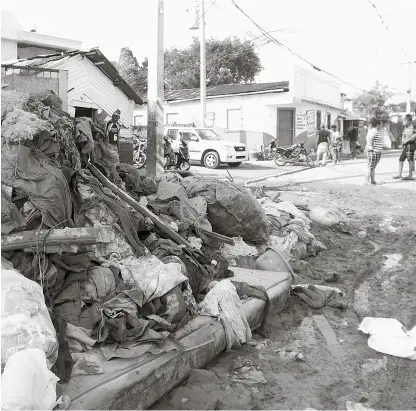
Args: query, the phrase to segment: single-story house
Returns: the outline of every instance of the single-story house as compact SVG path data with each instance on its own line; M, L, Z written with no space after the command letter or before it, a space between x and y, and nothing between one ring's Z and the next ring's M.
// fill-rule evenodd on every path
M258 150L263 145L267 145L277 136L280 146L285 146L304 141L310 149L314 146L317 127L324 123L328 126L336 124L342 132L344 113L339 83L327 76L295 66L291 78L287 81L252 84L236 84L207 87L205 126L212 128L228 140L244 143L252 150ZM201 127L199 89L164 91L164 111L166 124L179 123L194 123ZM137 106L134 113L134 125L146 127L147 121L147 105Z
M110 116L118 108L121 112L121 123L127 127L132 125L135 106L143 104L142 98L129 86L109 60L102 54L100 50L95 48L88 51L75 51L45 55L9 62L4 66L18 67L29 67L60 70L68 72L68 112L73 116L87 116L92 118Z

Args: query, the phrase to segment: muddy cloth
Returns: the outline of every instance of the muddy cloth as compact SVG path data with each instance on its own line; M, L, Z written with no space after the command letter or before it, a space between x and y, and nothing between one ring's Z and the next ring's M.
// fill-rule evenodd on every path
M145 196L150 195L156 193L158 187L156 182L154 178L143 175L140 170L133 166L123 163L117 164L117 170L120 176L123 180L126 186L126 189L131 193L136 194L136 198L139 196Z
M340 294L335 290L328 290L320 289L313 285L309 285L308 287L296 286L292 288L292 293L300 298L305 301L308 306L313 309L319 309L325 306L342 309L342 310L347 308L347 304L342 300Z
M36 99L40 101L46 106L59 110L62 110L62 99L56 94L51 90L47 90L42 92L37 93L33 93L30 95L30 99L32 100Z
M25 219L21 214L14 203L11 201L11 197L8 196L2 184L1 195L1 234L6 235L14 231L18 231L24 229L26 225Z
M95 193L102 199L112 212L113 212L118 216L121 225L129 243L141 257L145 252L145 248L142 246L137 234L138 231L148 231L149 227L149 222L138 212L134 213L118 200L105 193L99 183L94 178L89 181L90 186L94 189Z
M99 266L96 266L89 269L87 273L87 280L81 284L81 300L85 302L91 302L100 301L104 299L105 297L110 296L115 292L116 287L114 274L110 268L103 267Z
M122 181L117 171L116 166L119 162L118 153L110 150L102 139L98 139L95 143L94 150L92 157L91 162L96 165L103 170L105 175L110 176L118 185Z
M257 243L264 243L268 241L269 236L266 216L261 206L252 193L245 189L228 182L211 179L204 179L193 177L187 177L182 180L181 184L185 189L189 198L200 196L204 197L207 201L208 215L208 219L212 226L213 231L225 235L232 237L237 237L241 236L244 240Z
M172 241L173 240L159 238L155 233L151 233L144 242L145 246L152 252L152 254L159 258L159 259L170 255L179 256L183 254L183 248Z
M61 228L68 226L74 227L71 215L72 211L71 194L68 183L63 174L59 169L48 164L48 160L41 153L37 152L35 158L35 152L22 145L17 146L2 147L1 158L2 181L6 184L19 189L29 195L29 198L33 205L41 211L44 224L48 227L54 227L60 225Z
M92 152L94 148L94 142L91 129L92 125L92 120L87 117L79 117L75 119L75 140L77 144L81 149L81 154L88 154Z

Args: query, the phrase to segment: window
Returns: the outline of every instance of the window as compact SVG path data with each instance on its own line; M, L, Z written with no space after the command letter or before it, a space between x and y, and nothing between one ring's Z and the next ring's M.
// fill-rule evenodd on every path
M328 113L327 116L327 128L329 129L331 126L331 114Z
M202 140L223 140L223 138L218 134L214 131L209 129L197 129L197 131Z
M172 140L176 140L178 135L178 129L168 129L168 132L167 130L166 136L172 139Z
M166 116L166 123L170 125L172 125L177 121L178 117L178 113L167 113Z
M227 132L237 132L243 129L243 123L242 108L237 108L239 109L227 109Z
M144 115L138 115L134 116L134 126L143 126L144 124Z
M321 111L317 111L316 114L316 125L317 129L320 129L321 125L321 119L322 115Z

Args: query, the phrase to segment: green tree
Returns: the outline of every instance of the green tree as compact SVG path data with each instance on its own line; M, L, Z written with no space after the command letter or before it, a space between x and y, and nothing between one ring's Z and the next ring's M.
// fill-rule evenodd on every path
M212 86L226 84L236 84L253 82L255 77L262 69L261 63L251 41L242 41L237 38L228 38L221 40L211 38L206 41L206 62L207 86ZM170 89L199 88L200 84L200 44L198 39L194 38L192 43L188 48L182 49L173 48L165 52L165 79Z
M375 85L369 91L365 91L353 99L353 107L357 110L363 114L368 118L376 115L379 116L386 116L389 110L385 108L385 104L387 101L393 94L389 89L388 86L384 86L377 81Z
M223 40L210 39L206 41L207 86L212 86L224 84L236 84L253 82L255 77L262 69L261 63L252 43L248 41L242 41L237 38L227 38ZM165 51L164 60L165 80L165 88L169 90L200 87L200 43L195 37L192 43L189 47L183 49L173 48ZM139 95L147 92L147 81L148 61L146 57L140 65L129 48L122 48L117 66L121 75Z
M131 50L127 47L121 49L120 54L119 60L117 64L117 68L120 74L124 79L138 94L142 94L146 93L147 89L147 58L142 64L142 66L139 65Z

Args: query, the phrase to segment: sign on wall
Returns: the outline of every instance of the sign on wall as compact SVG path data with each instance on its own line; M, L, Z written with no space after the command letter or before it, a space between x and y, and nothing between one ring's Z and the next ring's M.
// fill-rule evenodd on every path
M306 130L307 128L306 113L298 112L296 114L296 135Z
M315 110L309 110L306 112L307 132L308 137L314 135L315 135L316 129L316 114Z

